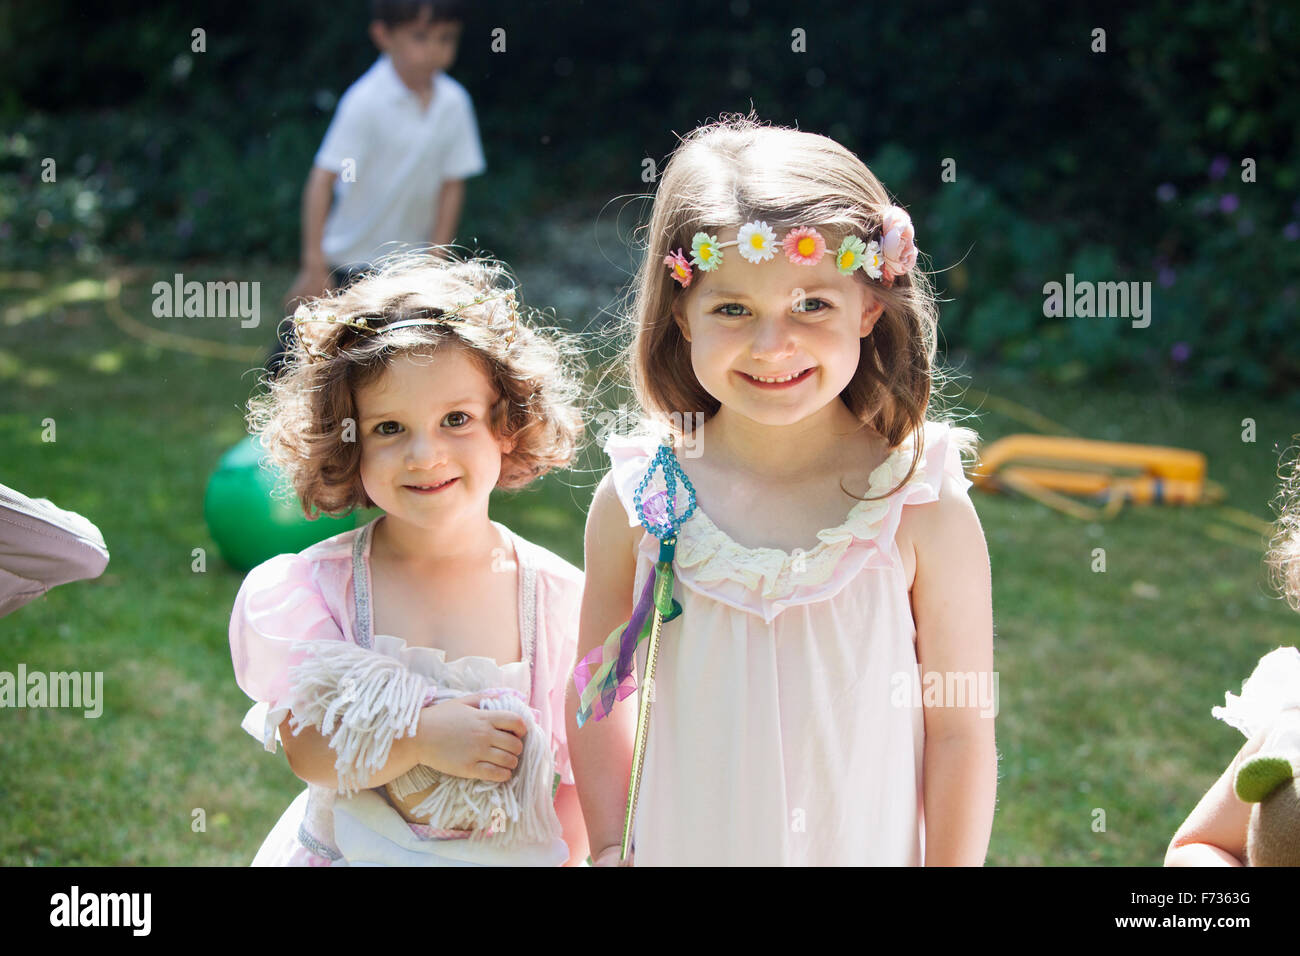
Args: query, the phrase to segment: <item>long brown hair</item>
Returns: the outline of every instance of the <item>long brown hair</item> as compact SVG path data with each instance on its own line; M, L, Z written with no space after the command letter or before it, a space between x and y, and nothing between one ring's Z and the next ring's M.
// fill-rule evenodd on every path
M645 254L635 281L631 313L634 332L624 360L635 399L653 423L677 435L692 430L697 412L705 422L717 412L720 403L700 385L690 362L690 346L671 315L676 297L686 294L663 264L665 256L680 248L689 249L696 231L716 232L758 219L776 229L813 225L828 232L852 233L869 241L880 238L883 214L893 204L883 185L857 156L826 136L760 124L753 116L732 115L688 133L674 151L659 180L648 227ZM894 449L915 435L912 465L904 482L911 478L923 453L924 428L935 378L937 312L929 278L919 266L887 286L855 273L884 308L870 335L863 338L857 372L839 397L857 419L875 429ZM959 447L969 451L975 436L969 429L957 428L953 437Z

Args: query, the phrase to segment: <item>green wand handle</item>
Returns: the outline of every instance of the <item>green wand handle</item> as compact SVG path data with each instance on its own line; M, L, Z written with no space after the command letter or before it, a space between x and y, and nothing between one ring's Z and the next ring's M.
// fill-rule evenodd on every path
M620 859L625 862L629 855L633 826L639 794L640 782L649 728L650 707L652 702L654 674L657 660L661 623L661 615L656 608L648 645L648 658L644 681L639 691L639 706L632 768L631 772Z
M663 618L663 608L666 602L671 607L672 599L673 576L671 569L671 544L675 542L675 538L669 541L669 562L659 564L665 569L663 574L656 569L657 576L654 597L654 614L647 647L647 661L644 679L638 690L638 715L633 757L626 808L620 860L626 862L629 855L649 729L650 711L653 699L654 680Z

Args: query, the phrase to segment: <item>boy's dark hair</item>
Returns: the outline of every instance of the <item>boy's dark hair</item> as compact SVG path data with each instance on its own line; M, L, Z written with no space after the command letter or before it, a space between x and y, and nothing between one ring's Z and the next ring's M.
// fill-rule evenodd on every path
M465 19L466 4L461 0L371 0L371 20L383 22L390 29L421 19L427 11L429 23L450 22L463 23Z

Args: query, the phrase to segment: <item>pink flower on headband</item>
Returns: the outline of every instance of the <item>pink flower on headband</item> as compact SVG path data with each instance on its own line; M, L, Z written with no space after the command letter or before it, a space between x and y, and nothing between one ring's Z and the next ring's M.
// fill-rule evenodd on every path
M914 242L914 226L907 212L896 206L889 206L883 216L880 246L884 261L882 269L884 283L891 284L896 277L910 272L916 263L918 251Z
M670 268L673 277L684 288L689 286L692 280L692 268L685 256L683 251L680 247L676 252L664 257L664 264Z
M783 241L783 247L789 261L796 264L815 265L820 261L826 250L825 240L816 229L809 227L798 227L788 232Z

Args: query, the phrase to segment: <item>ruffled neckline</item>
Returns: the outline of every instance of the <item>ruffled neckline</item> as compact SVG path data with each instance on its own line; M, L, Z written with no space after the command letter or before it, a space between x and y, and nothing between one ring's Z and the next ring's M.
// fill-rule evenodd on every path
M876 497L881 493L896 487L906 474L910 464L912 442L908 440L889 453L885 460L868 475L867 499L854 504L841 524L817 532L818 544L809 550L797 548L790 552L777 548L760 547L752 548L742 545L715 524L699 504L692 520L698 520L702 530L700 535L714 540L724 539L727 547L753 555L773 554L781 556L784 563L792 562L799 553L806 558L817 550L841 540L847 535L865 538L874 532L875 513L888 509L890 498ZM908 487L924 479L924 462L921 461L908 482ZM900 494L904 489L900 488L894 494Z
M482 655L466 655L448 661L444 649L419 645L411 645L403 639L392 635L378 634L374 636L374 650L403 662L410 670L432 679L440 686L460 690L475 691L490 687L506 686L501 678L513 678L524 685L522 689L526 689L529 668L526 659L502 664L493 658Z
M863 568L901 568L901 559L892 545L905 505L937 501L950 448L949 427L940 423L927 423L922 458L910 478L900 486L910 466L916 436L909 436L868 475L867 500L855 503L840 524L817 532L817 544L810 549L746 548L708 518L705 501L698 503L695 513L680 528L674 557L683 585L771 621L786 607L823 600L836 593ZM612 436L605 446L615 466L615 483L633 526L637 524L632 503L634 489L645 475L647 464L661 442L648 435ZM648 533L641 538L640 551L651 563L657 558L658 542ZM887 498L874 497L896 488ZM656 475L655 488L662 483Z

